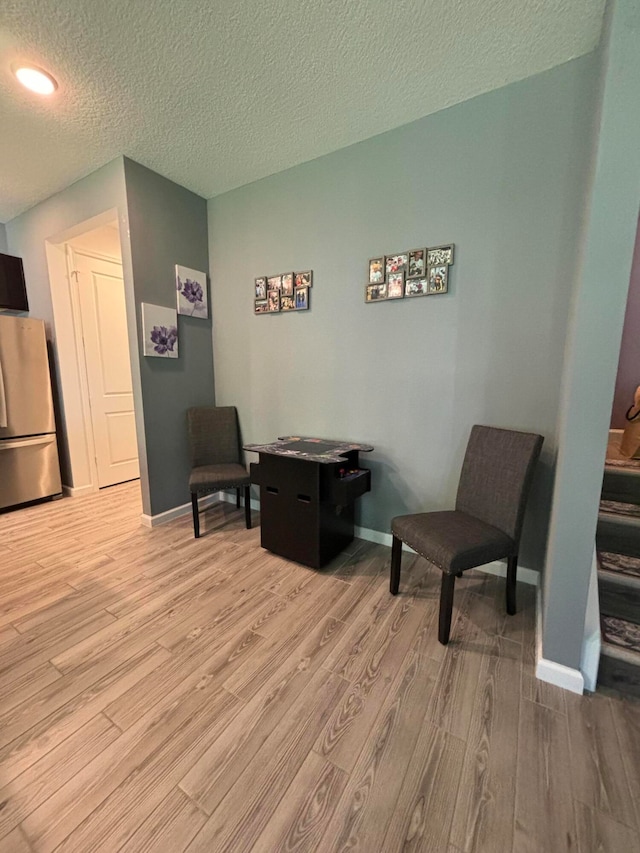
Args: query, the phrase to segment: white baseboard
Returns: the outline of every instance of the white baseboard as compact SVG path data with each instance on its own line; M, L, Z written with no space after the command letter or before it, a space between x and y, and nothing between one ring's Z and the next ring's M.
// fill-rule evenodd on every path
M191 514L192 510L191 502L189 502L171 509L159 514L151 516L143 513L140 517L141 524L149 528L153 528L159 526L184 515ZM199 499L199 508L204 509L219 500L219 493L214 493Z
M580 695L584 694L584 679L580 670L565 666L561 664L542 658L538 658L536 668L536 678L543 681Z
M216 493L218 499L226 502L236 504L236 497L234 493L229 492L225 491L220 492ZM250 504L252 510L259 511L260 509L260 501L251 497Z
M392 542L392 538L391 534L362 527L356 525L354 528L354 533L356 537L377 544L379 544L391 547Z
M79 487L73 487L65 485L62 486L62 491L65 496L74 497L78 497L94 493L100 490L92 484Z
M583 675L580 670L566 666L542 657L542 610L541 587L537 588L536 604L536 678L543 681L580 695L584 694L585 684Z
M602 641L600 623L600 609L598 583L598 563L596 549L594 544L585 621L580 667L584 680L585 691L595 692L597 685L597 678L601 653Z
M142 524L148 527L154 527L191 512L191 504L185 504L155 516L141 515ZM354 532L355 536L370 542L391 547L392 541L392 534L355 525ZM213 493L199 500L202 509L218 500L236 504L236 497L233 492L223 491ZM530 585L537 586L539 582L539 572L519 565L517 577L519 581ZM506 565L498 560L488 564L477 567L480 571L502 577L506 577ZM260 511L260 503L258 499L251 498L251 510ZM404 550L411 551L408 547L403 545Z
M370 542L391 547L392 543L392 534L356 525L354 529L355 536ZM539 584L539 572L519 565L517 577L519 581L535 586ZM476 568L481 571L506 578L506 565L498 560ZM235 503L235 496L228 492L219 492L220 499L228 502ZM251 508L259 512L260 506L259 500L251 499ZM403 545L403 550L412 551L407 546Z
M597 685L597 676L601 652L601 634L599 630L584 640L583 645L581 667L583 676L584 686L584 690L592 693L596 691Z
M536 587L539 587L540 576L539 572L524 566L518 565L517 572L517 581ZM501 577L506 577L507 569L506 564L500 561L495 561L477 568L481 571Z

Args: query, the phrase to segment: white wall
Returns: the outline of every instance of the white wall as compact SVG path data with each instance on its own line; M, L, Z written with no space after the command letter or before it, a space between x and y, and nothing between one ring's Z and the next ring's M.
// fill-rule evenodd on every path
M8 250L7 242L6 229L4 224L0 223L0 252L6 254Z
M559 431L559 449L544 584L543 657L579 670L582 654L583 635L604 462L640 201L640 7L636 0L619 0L609 8L613 13L603 64L605 83L592 194L586 209L588 218L579 268L580 276L573 305L562 381L563 391Z
M30 310L30 316L45 320L48 336L52 341L56 339L45 242L52 239L56 242L66 233L71 237L80 224L114 208L118 213L123 249L128 242L128 227L123 160L118 158L90 175L10 221L6 226L8 245L11 252L23 258Z
M31 316L44 320L54 356L55 384L54 391L60 423L60 446L63 484L73 489L82 489L90 484L90 468L86 459L85 424L82 403L82 381L78 365L77 344L71 323L72 309L68 286L64 242L87 230L87 221L101 227L115 218L119 226L125 288L129 294L133 292L133 282L123 158L119 158L17 217L6 225L9 251L23 258L26 282ZM136 405L141 406L138 363L134 358L132 368ZM131 346L137 351L135 318L129 335ZM138 438L141 461L145 455L143 432Z

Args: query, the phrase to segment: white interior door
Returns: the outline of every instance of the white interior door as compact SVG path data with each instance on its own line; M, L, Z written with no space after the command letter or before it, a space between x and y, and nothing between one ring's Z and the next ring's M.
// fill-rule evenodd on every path
M74 266L77 280L83 332L83 337L99 487L104 487L139 477L139 469L126 316L124 284L121 264L114 261L103 260L75 252Z

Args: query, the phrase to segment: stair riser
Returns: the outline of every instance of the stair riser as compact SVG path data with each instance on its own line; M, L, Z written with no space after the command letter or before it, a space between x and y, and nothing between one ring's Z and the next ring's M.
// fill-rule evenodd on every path
M605 652L600 659L598 675L598 685L613 688L621 691L625 693L640 697L640 665L635 665L629 662L610 657Z
M600 578L598 582L600 606L600 612L604 615L617 617L640 625L640 590L629 588L612 580Z
M596 543L598 551L607 551L632 556L640 556L640 519L631 518L615 519L610 515L605 517L601 514L599 518L596 534Z
M636 470L628 470L613 468L605 468L602 490L602 499L629 503L640 504L640 469Z

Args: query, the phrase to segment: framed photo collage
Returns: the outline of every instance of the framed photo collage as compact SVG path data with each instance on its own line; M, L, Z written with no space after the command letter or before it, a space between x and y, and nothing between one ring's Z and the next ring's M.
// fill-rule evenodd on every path
M430 248L421 248L396 254L377 257L369 260L368 281L365 287L365 302L367 303L447 293L448 289L449 267L454 263L454 244Z
M307 310L309 306L309 294L313 281L313 274L311 270L299 272L291 272L268 277L264 276L255 279L254 307L254 314L263 314L290 311Z

